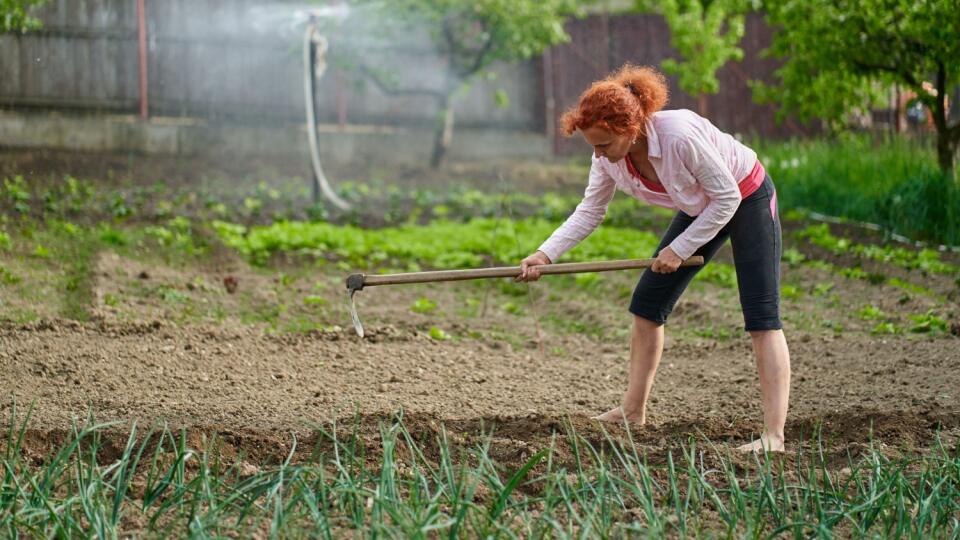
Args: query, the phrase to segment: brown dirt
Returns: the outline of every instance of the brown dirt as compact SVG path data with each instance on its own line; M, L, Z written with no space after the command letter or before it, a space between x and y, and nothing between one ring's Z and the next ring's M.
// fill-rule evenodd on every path
M99 421L120 421L110 446L122 449L130 422L143 426L162 421L187 429L193 445L219 434L225 453L268 462L286 457L295 432L305 452L322 441L312 427L332 421L358 423L366 444L377 445L380 424L402 409L408 429L429 446L444 424L457 445L467 447L481 434L496 429L492 452L507 465L518 465L570 425L589 441L605 445L606 435L590 417L617 404L626 378L626 322L620 294L630 289L635 275L605 275L596 294L568 294L561 282L546 280L531 286L532 299L506 294L492 282L372 288L359 294L358 303L369 337L359 340L349 327L341 271L333 267L303 268L284 286L278 276L298 269L253 270L231 252L215 253L204 264L185 267L101 252L95 261L93 323L48 319L26 324L0 323L0 393L11 398L0 404L0 422L10 423L13 399L21 410L35 402L26 448L38 460L68 436L71 424L92 413ZM938 428L949 443L960 436L960 377L954 369L960 359L960 340L952 336L869 335L873 321L860 321L855 312L868 303L890 314L921 313L936 306L934 300L919 294L900 304L898 289L840 277L818 268L784 266L784 281L803 291L802 298L783 300L794 373L788 432L794 443L807 439L820 423L837 448L837 460L863 449L874 438L893 448L929 447ZM634 442L655 456L691 437L736 445L752 438L761 427L757 379L749 340L742 332L735 290L697 282L676 307L650 407L650 425L634 430ZM244 323L242 313L255 305L289 304L283 318L310 312L322 330L278 334L270 325ZM438 303L430 314L410 313L410 305L424 295ZM434 324L455 335L455 340L438 342L427 335ZM812 293L817 283L836 282L835 290L823 296ZM326 299L320 308L300 305L307 294ZM701 335L698 329L727 328L731 337ZM229 294L222 282L227 275L238 279L238 292ZM563 326L575 320L598 333L572 331ZM169 302L155 291L174 291L186 300ZM474 314L462 314L466 299L473 299ZM509 300L522 308L517 314L503 308ZM122 300L119 305L106 305L109 295Z
M490 283L374 288L357 298L369 337L358 340L349 326L341 268L293 263L263 271L252 268L222 248L202 263L187 268L141 257L102 252L95 261L91 323L62 320L38 302L39 323L0 323L0 396L0 426L11 422L15 399L19 416L34 402L25 449L39 460L68 436L71 424L92 413L99 421L121 421L105 452L122 450L128 424L149 425L162 420L186 429L195 447L217 433L226 452L266 463L287 456L295 432L304 452L323 441L313 427L333 421L358 424L365 442L376 446L379 425L401 410L411 435L430 445L444 424L454 445L466 447L495 428L491 454L508 466L517 465L570 426L592 443L605 444L604 428L623 438L622 427L597 425L589 417L617 405L625 384L628 318L623 308L637 276L632 272L604 276L593 294L571 293L562 281L543 281L519 296ZM862 320L856 313L867 304L881 309L892 323L908 328L908 315L934 310L960 325L956 276L924 275L864 260L864 269L929 287L939 298L847 278L808 265L784 266L782 279L802 294L782 301L794 373L788 431L793 446L819 428L838 445L838 456L863 450L871 441L906 449L929 446L938 429L950 445L960 439L960 339L949 334L870 336L875 320ZM671 320L665 354L650 403L650 425L634 429L633 441L655 457L690 437L737 445L752 438L761 427L757 377L749 340L744 334L735 291L697 281L679 303ZM18 156L9 169L52 178L63 170L107 176L120 183L131 177L189 183L223 166L192 161L180 167L154 158L37 153ZM829 255L787 234L784 246L847 268L862 261ZM528 186L561 185L564 179L531 167ZM424 295L438 304L435 313L411 313L410 305ZM276 332L301 319L322 330L292 333ZM435 324L455 337L440 343L427 335ZM224 278L237 279L236 293L226 291ZM306 296L322 297L323 303L303 305ZM54 298L62 293L51 288L36 293ZM815 292L825 282L836 286L825 294ZM465 166L458 173L461 180L475 174ZM257 318L276 318L273 327ZM248 169L238 160L236 175ZM717 260L730 261L727 248ZM291 168L276 175L296 176ZM282 271L293 277L281 284Z
M553 431L562 431L567 416L579 432L597 438L600 432L588 417L617 404L626 374L621 344L588 343L569 357L541 357L536 350L509 351L481 341L437 342L418 332L385 326L368 328L369 338L361 340L347 330L298 334L267 335L248 327L179 327L160 321L140 323L84 323L50 319L26 325L0 325L0 362L5 366L0 391L21 405L37 403L30 422L32 448L61 440L70 425L91 413L99 420L151 424L161 419L199 434L226 433L238 448L272 457L285 455L292 431L310 441L310 425L359 416L361 424L375 436L375 424L401 408L415 431L445 423L452 432L480 432L483 426L497 426L498 449L521 448L544 442ZM928 444L938 426L953 434L960 425L960 378L955 371L958 349L956 339L829 337L793 340L793 400L788 430L794 439L804 438L822 418L829 434L842 444L866 443L872 436L886 443L910 447ZM725 345L706 348L678 342L668 346L652 399L649 426L636 429L639 442L655 449L689 436L739 444L752 436L760 426L756 377L747 340L735 340ZM0 409L0 421L10 422L11 402Z

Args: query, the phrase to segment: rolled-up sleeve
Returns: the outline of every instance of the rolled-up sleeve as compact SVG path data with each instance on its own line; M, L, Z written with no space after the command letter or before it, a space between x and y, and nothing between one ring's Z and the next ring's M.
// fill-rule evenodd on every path
M583 198L574 211L565 221L538 249L544 253L553 262L576 245L594 231L604 219L607 208L615 193L616 187L615 181L601 166L597 158L593 156L590 170L588 184Z
M681 258L686 259L693 255L695 251L715 237L734 215L741 201L741 195L737 181L717 151L708 141L696 136L683 139L676 144L675 149L680 160L704 190L709 202L689 226L669 246Z

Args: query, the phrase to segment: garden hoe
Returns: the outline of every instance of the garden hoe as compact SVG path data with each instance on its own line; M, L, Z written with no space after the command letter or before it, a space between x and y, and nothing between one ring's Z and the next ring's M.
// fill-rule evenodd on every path
M360 273L349 275L346 281L349 297L351 317L355 330L360 337L364 337L364 331L356 310L353 294L367 286L420 283L508 277L515 278L520 275L522 269L518 266L475 269L434 271L377 275L370 276ZM650 267L655 260L651 258L590 262L553 264L540 266L540 275L564 274L635 269ZM694 256L684 261L680 266L698 266L703 264L703 256Z

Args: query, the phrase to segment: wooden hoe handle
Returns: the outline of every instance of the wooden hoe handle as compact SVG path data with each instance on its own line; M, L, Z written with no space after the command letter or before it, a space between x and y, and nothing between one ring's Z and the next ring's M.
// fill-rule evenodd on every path
M347 278L347 289L359 290L366 286L452 281L488 278L517 277L521 272L521 266L474 269L433 271L377 275L353 274ZM636 259L539 265L540 275L566 274L590 272L599 272L645 268L650 267L656 259ZM680 266L699 266L704 264L703 256L693 256L682 262Z

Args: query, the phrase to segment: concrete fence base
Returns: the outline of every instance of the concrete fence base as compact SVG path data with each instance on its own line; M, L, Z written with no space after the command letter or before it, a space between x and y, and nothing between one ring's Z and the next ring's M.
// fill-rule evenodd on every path
M131 115L74 115L12 111L1 111L0 116L0 147L32 149L43 148L66 150L107 152L116 151L163 155L195 156L200 155L235 156L309 160L305 124L262 126L215 124L188 118L155 118L145 121ZM426 163L433 145L431 130L417 128L321 125L317 129L322 158L325 163L338 166L374 159L379 164L407 164ZM456 131L448 158L452 161L470 161L494 159L547 159L553 156L551 141L545 134L502 130L461 129Z

